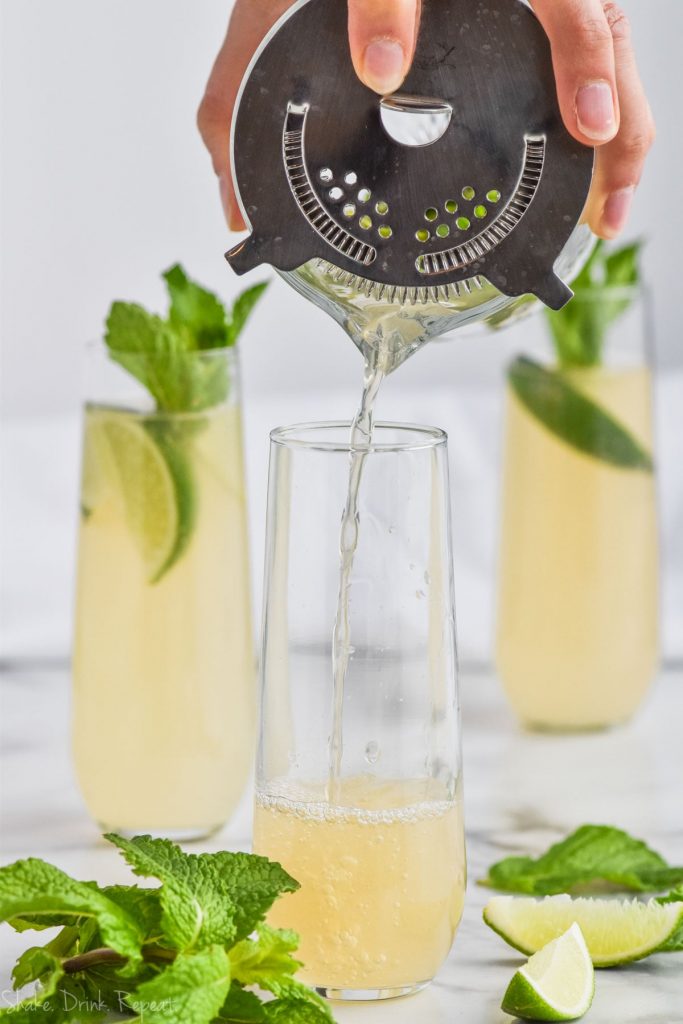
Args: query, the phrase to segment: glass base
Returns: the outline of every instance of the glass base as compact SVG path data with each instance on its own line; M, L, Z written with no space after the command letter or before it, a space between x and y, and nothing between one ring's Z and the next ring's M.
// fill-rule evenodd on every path
M429 980L401 987L391 988L365 989L346 989L322 987L315 986L316 993L330 1000L347 1001L372 1001L402 997L414 994L423 989L430 984L431 978Z
M537 733L559 735L577 735L604 732L614 729L618 729L629 722L631 715L616 720L599 723L575 724L563 724L532 721L522 719L521 724L526 731Z
M183 829L170 827L165 829L128 828L97 822L98 826L102 832L113 832L127 839L144 834L156 839L161 838L170 840L179 843L191 843L210 838L223 828L224 823L210 826Z

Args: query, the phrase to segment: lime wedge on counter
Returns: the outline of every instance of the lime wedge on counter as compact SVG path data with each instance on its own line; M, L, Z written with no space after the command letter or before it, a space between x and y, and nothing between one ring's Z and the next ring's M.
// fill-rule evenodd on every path
M501 1005L504 1012L527 1020L550 1021L567 1021L574 1020L584 1015L592 1003L594 992L594 973L592 961L581 930L577 924L573 924L566 932L546 945L531 957L525 966L517 970L508 987Z
M585 898L576 898L563 894L539 899L523 897L497 896L490 899L484 910L484 921L510 945L528 955L537 952L550 941L561 936L574 922L580 926L595 967L611 967L643 958L661 949L683 924L683 902L659 903L654 900L643 902L636 900Z
M104 411L91 416L88 429L90 452L84 455L84 482L90 492L82 501L85 508L91 500L97 500L97 492L104 485L96 480L99 466L100 477L114 476L117 490L122 499L128 527L142 558L148 583L157 583L178 559L184 550L191 534L195 513L194 487L187 458L176 442L169 438L163 424L122 413Z

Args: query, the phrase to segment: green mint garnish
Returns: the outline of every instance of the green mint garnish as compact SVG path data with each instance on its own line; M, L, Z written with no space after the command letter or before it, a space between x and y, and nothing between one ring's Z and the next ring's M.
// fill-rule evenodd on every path
M652 471L652 459L626 428L606 410L583 394L565 371L587 370L601 366L608 330L631 305L632 295L627 289L638 283L641 243L637 242L609 252L600 240L585 266L573 283L575 298L559 311L545 311L558 363L557 369L546 369L528 359L516 358L509 370L509 380L517 396L534 416L559 438L586 454L621 468Z
M492 865L486 878L481 884L509 892L540 896L583 891L590 887L597 888L608 886L635 892L657 892L683 883L683 867L670 867L662 856L651 849L642 841L617 828L601 825L584 825L536 859L522 856L508 857Z
M192 462L192 442L203 425L202 418L182 419L164 418L165 414L201 413L225 402L229 396L231 384L229 368L219 350L234 346L254 307L267 286L265 282L251 287L239 295L229 310L216 296L190 279L178 263L163 274L169 297L169 311L165 318L149 312L138 304L117 301L112 304L106 321L105 340L110 357L141 383L154 400L154 411L161 416L142 421L166 465L166 474L171 481L176 511L176 531L160 564L152 567L148 582L153 584L162 579L185 551L192 537L198 504ZM138 507L127 509L130 518L135 522L149 512L155 515L164 511L144 508L145 498L139 492L139 482L132 470L127 481L123 479L123 489L127 500L132 496ZM135 447L118 447L119 463L135 459L143 445Z
M546 310L545 314L551 333L559 364L562 368L577 367L593 367L601 364L607 331L630 306L630 295L618 295L613 289L627 288L639 282L639 261L642 243L637 242L609 252L602 241L598 241L589 260L572 284L578 301L570 301L559 311Z
M560 370L549 369L525 357L517 357L508 369L508 379L513 392L528 411L550 431L560 439L583 453L623 469L653 471L652 457L619 421L575 387Z
M7 921L17 930L36 929L94 921L105 945L134 962L141 957L142 933L137 920L124 907L112 900L94 884L76 881L54 866L35 858L30 858L13 864L0 870L0 921Z
M299 886L279 865L261 857L240 853L186 854L172 842L143 835L130 840L111 834L106 837L117 846L136 874L161 882L158 888L119 885L103 887L91 882L79 882L39 859L24 860L0 869L0 916L19 931L61 926L59 933L47 945L30 947L19 958L12 973L15 990L36 982L36 993L18 1004L0 1009L0 1018L23 1024L39 1020L45 1024L65 1024L102 1019L111 1012L155 1024L329 1024L333 1017L324 1001L293 977L301 964L294 957L298 939L294 933L266 927L265 915L278 896L295 891ZM261 999L256 988L276 996L268 1002Z
M105 838L118 847L136 875L160 879L163 884L160 895L162 911L161 928L176 949L185 950L213 944L232 945L250 934L279 895L297 890L298 885L280 866L258 856L241 853L186 854L175 844L168 840L142 836L129 840L110 833Z
M112 305L106 321L105 341L111 357L141 382L153 398L158 412L198 412L216 405L228 398L230 384L224 361L197 355L235 344L254 306L267 287L266 283L257 284L238 296L231 310L226 309L216 296L189 279L179 264L163 273L170 299L169 313L165 320L136 304L116 301Z
M135 991L127 997L126 1002L147 1024L195 1024L212 1021L218 1014L231 988L230 962L226 951L219 945L213 945L193 953L180 953L170 965L154 977L138 986Z

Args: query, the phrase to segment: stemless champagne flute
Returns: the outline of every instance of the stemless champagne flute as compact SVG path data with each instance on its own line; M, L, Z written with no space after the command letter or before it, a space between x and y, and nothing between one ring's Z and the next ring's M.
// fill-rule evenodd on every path
M461 915L465 888L465 870L446 434L439 430L403 425L377 424L371 443L349 446L349 424L329 423L280 428L271 434L262 663L262 701L254 834L254 850L280 862L301 884L300 890L279 900L269 923L296 929L301 938L302 979L336 999L375 999L408 993L430 982L448 954ZM333 636L340 582L340 524L347 500L351 460L362 460L357 519L357 542L349 584L349 660L343 683L333 669Z
M74 660L73 744L78 781L90 812L100 825L126 833L145 831L185 839L212 832L228 819L243 791L253 759L255 723L254 664L250 616L246 513L237 355L234 348L184 354L175 367L177 386L211 380L215 401L196 412L154 412L149 395L107 355L102 345L89 350L89 400L85 408L79 554ZM144 380L159 369L151 356L128 354L126 367Z
M558 730L600 728L625 721L634 713L652 682L658 662L658 554L655 476L653 463L652 378L648 362L646 293L638 287L602 287L577 293L572 301L578 323L602 341L601 358L592 365L565 367L518 361L515 382L508 387L498 604L497 666L508 698L522 720L533 727Z

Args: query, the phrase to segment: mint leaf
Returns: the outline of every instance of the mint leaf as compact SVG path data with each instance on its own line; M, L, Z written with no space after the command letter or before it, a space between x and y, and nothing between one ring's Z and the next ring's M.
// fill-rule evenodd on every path
M235 905L234 917L236 942L249 936L264 919L266 914L277 898L284 894L294 892L300 888L299 884L277 863L259 855L222 851L212 854L201 854L197 857L208 865L211 871L220 881L221 890L228 892Z
M652 457L626 429L611 415L577 389L558 371L548 369L526 357L517 357L508 368L508 380L515 395L528 411L558 438L585 454L623 469L653 471Z
M683 867L670 867L662 857L643 842L614 827L597 825L584 825L536 859L528 857L508 857L490 867L488 877L481 884L506 891L540 896L564 893L607 884L636 892L659 891L683 880Z
M272 928L264 924L257 926L255 939L245 939L230 950L229 954L231 961L233 978L244 986L256 985L288 1003L310 1003L320 1012L324 1013L326 1021L332 1019L329 1007L316 993L293 977L302 964L291 955L298 947L298 935L292 931Z
M163 274L170 299L168 320L148 312L138 304L117 301L112 304L106 321L105 340L112 359L138 379L154 399L157 409L164 412L192 412L201 411L226 400L231 384L227 363L220 351L211 359L214 350L234 345L255 305L267 286L265 282L251 287L238 296L231 311L227 311L218 297L191 280L178 263Z
M44 989L14 1005L5 997L5 1009L0 1010L0 1020L10 1021L14 1024L89 1024L93 1021L100 1021L105 1015L105 1011L97 1008L79 983L70 979L57 982L58 987Z
M39 928L46 921L64 926L45 946L28 948L15 964L13 978L16 989L35 983L36 994L16 1005L6 1004L0 1015L20 1024L71 1024L101 1020L108 1012L124 1013L148 1024L300 1024L328 1024L332 1019L327 1003L293 976L300 965L293 955L299 940L294 932L274 930L262 923L265 914L279 894L296 891L298 884L280 866L262 857L240 853L186 854L171 841L142 836L129 840L113 834L106 837L118 847L136 874L161 880L160 889L118 885L101 888L94 882L80 883L40 860L23 861L0 870L0 906L10 923ZM245 986L257 986L277 997L267 1004Z
M15 1005L11 1004L0 1010L0 1019L17 1024L90 1024L95 1021L100 1021L106 1016L106 1011L100 1008L90 999L82 985L74 979L62 979L54 992L43 991Z
M105 837L118 846L136 874L161 879L160 901L163 911L161 926L165 935L177 949L185 949L218 943L229 945L248 935L263 918L274 901L281 893L295 891L299 886L280 866L263 857L240 853L186 854L175 844L167 840L141 836L130 840L111 834Z
M224 949L217 945L192 953L181 953L170 966L151 980L142 984L125 1000L146 1024L207 1024L215 1018L224 1002L230 987L230 962Z
M169 322L177 328L187 330L193 349L205 350L234 344L234 338L228 327L225 308L215 295L189 279L181 265L177 264L163 273L170 299Z
M0 869L0 919L12 923L15 918L26 924L28 914L33 918L53 920L57 914L60 923L65 920L72 922L80 918L93 918L107 946L134 962L140 959L141 934L135 921L126 911L104 895L95 884L78 882L57 868L39 859L29 858Z
M43 947L31 947L20 956L15 965L12 972L13 987L18 990L35 981L40 981L45 996L52 994L63 975L62 961Z
M61 961L41 948L34 948L26 951L19 959L13 971L14 988L18 989L33 981L38 981L40 987L33 995L13 1005L7 994L4 995L3 1004L5 1008L0 1010L0 1020L6 1019L16 1024L61 1024L68 1021L90 1022L101 1019L106 1014L87 995L85 989L79 980L65 977Z
M205 358L194 349L191 335L132 303L114 302L107 318L105 340L112 360L118 363L140 382L152 396L159 412L197 412L226 399L228 383L224 358Z
M266 1002L264 1008L266 1021L270 1024L328 1024L332 1020L332 1016L325 1006L320 1006L307 1002L299 1002L288 999L275 999L271 1002Z
M140 933L146 942L151 938L160 935L161 927L161 915L160 890L135 886L116 885L104 887L100 891L125 911L129 916L135 920Z
M271 992L275 995L280 995L286 978L293 976L302 964L290 955L297 949L299 938L294 931L276 929L261 924L257 929L257 939L244 939L230 950L233 977L243 986L256 985Z
M269 1024L328 1024L332 1018L330 1013L325 1006L315 1004L284 1000L276 1000L264 1005L265 1019Z
M247 289L240 294L235 301L232 308L229 331L230 344L234 344L241 333L254 307L268 286L269 282L261 282Z
M245 990L233 983L227 998L216 1019L223 1024L263 1024L266 1020L264 1005L256 994Z
M136 875L158 878L163 884L160 895L162 911L161 926L167 941L180 951L217 944L226 945L232 944L236 932L234 903L228 890L211 864L201 855L186 855L177 845L166 839L155 839L150 836L139 836L129 840L114 834L106 834L106 838L120 849Z
M165 411L181 411L187 394L182 368L182 360L187 348L183 340L166 322L137 304L117 301L113 303L106 321L105 340L112 360L117 362L141 383L150 393L159 409Z
M572 284L576 297L559 311L546 310L546 318L549 325L558 359L562 367L595 366L600 364L608 330L630 306L633 297L627 294L618 296L613 289L627 288L639 282L639 260L642 243L637 242L608 253L603 241L598 241L589 260Z

